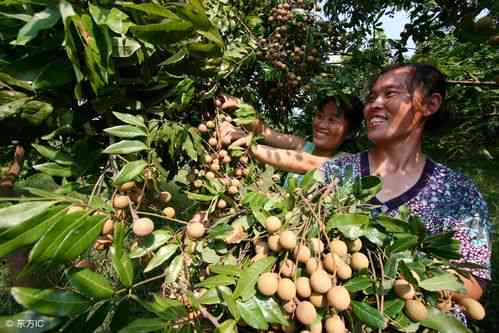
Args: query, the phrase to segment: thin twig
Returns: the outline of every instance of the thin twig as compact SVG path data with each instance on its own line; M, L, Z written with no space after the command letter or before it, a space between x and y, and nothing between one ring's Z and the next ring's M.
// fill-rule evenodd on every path
M201 306L200 306L199 310L200 310L204 318L208 319L215 327L219 327L220 325L217 319L211 313L207 311L205 307Z

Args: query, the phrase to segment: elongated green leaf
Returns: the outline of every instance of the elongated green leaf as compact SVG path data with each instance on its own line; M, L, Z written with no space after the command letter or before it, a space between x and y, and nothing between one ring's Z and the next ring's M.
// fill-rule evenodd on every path
M16 41L12 44L19 45L24 45L36 37L41 30L45 30L50 28L56 24L60 18L60 14L55 8L51 7L46 7L46 9L42 11L37 13L32 17L30 21L19 30Z
M24 223L18 226L8 230L3 235L7 237L13 236L13 238L7 241L0 241L0 258L23 246L31 244L35 242L42 237L51 226L51 225L56 223L65 216L65 211L59 209L57 213L50 216L41 215L39 220L35 218L29 221L30 227L25 229L17 228L23 226ZM19 231L14 231L15 228ZM9 231L13 233L8 234Z
M217 333L237 333L237 323L235 320L231 319L229 319L220 324L220 326L218 326L214 332Z
M32 202L27 202L18 204L0 209L0 228L9 228L14 227L46 211L50 207L56 203L55 201L34 201Z
M135 39L123 37L112 37L112 57L125 58L132 56L135 52L141 48L141 44L137 41Z
M79 314L85 311L89 305L89 301L85 298L75 293L66 291L59 291L47 289L39 289L29 288L15 287L10 290L16 302L17 302L27 308L41 314L51 316L69 316Z
M279 324L286 325L287 321L283 313L282 313L280 305L271 297L266 297L261 295L257 295L253 297L261 312L266 321L269 323Z
M110 250L112 261L113 266L119 278L121 283L126 287L130 287L133 283L134 273L133 264L129 257L127 252L123 251L119 257L116 250L113 245Z
M161 320L157 318L151 318L147 319L137 319L125 327L120 330L119 333L146 333L150 332L159 331L167 327L167 324Z
M68 167L62 166L56 163L50 162L45 163L36 165L33 166L34 169L51 176L66 177L70 177L73 175L73 171L71 167Z
M143 142L136 140L125 140L118 142L111 145L106 148L103 152L103 153L110 154L126 154L147 150L148 148Z
M223 293L227 293L232 294L232 292L230 288L225 286L220 286L209 289L205 292L202 295L199 299L200 304L219 304L224 302Z
M267 257L259 260L243 271L234 291L234 298L236 299L240 297L245 300L255 295L255 286L257 281L260 274L266 271L272 267L276 261L276 257Z
M103 275L96 273L89 269L83 269L79 271L72 274L69 279L71 285L75 288L81 293L88 297L92 298L101 299L106 299L111 297L114 293L112 285L110 283Z
M111 135L123 138L133 138L142 136L146 136L147 134L144 130L138 127L133 126L129 125L119 125L121 126L117 126L104 129L105 132Z
M211 201L217 196L213 195L208 195L195 193L189 192L186 191L187 196L190 200L201 201Z
M396 239L392 245L387 248L390 253L401 252L411 249L415 248L418 244L418 240L417 236L409 235L408 236L397 239Z
M452 291L463 291L463 285L454 274L449 273L445 273L428 279L422 280L424 281L419 282L419 287L429 291L438 291L446 289Z
M384 314L392 318L393 318L403 311L401 310L403 309L405 304L403 300L399 299L395 299L393 300L385 301L384 306Z
M75 259L86 250L90 248L94 244L101 232L103 225L107 218L106 216L92 216L86 218L69 233L60 244L55 254L54 255L57 261L64 262Z
M387 216L382 215L382 216L377 217L376 222L378 224L382 226L386 231L396 233L406 233L410 232L410 228L409 224L405 221Z
M363 226L369 224L369 217L364 214L336 214L331 217L327 225L327 229L328 231L334 228L350 226Z
M228 291L223 291L221 292L223 300L223 301L229 310L229 311L233 317L237 320L241 319L240 318L240 315L237 306L236 302L229 288Z
M211 265L210 268L211 272L218 274L228 275L235 276L239 277L242 271L240 267L235 265L224 265L219 264L215 265Z
M156 230L151 234L145 237L141 245L137 247L130 252L130 258L138 258L161 247L162 246L171 239L172 233L167 230Z
M426 320L419 322L423 326L429 328L441 333L471 333L471 331L467 328L458 320L454 316L443 313L432 307L429 311L428 317Z
M215 275L210 277L209 277L202 281L196 284L196 287L212 288L218 286L224 286L236 284L234 278L229 276L223 275Z
M185 49L180 49L179 51L168 58L159 64L159 66L164 66L177 63L181 61L188 55L188 51Z
M258 330L267 330L269 326L259 307L254 298L249 298L246 302L240 301L236 301L238 311L242 319L250 326Z
M365 276L357 276L353 278L343 285L349 292L355 292L365 290L370 287L372 286L372 284L371 279L367 276L363 275Z
M32 84L32 88L36 90L46 90L61 87L71 82L75 81L75 79L71 64L68 60L64 59L59 59L55 61L50 63L49 63L35 79Z
M119 1L118 4L124 7L134 9L146 13L150 15L160 16L165 18L178 20L179 18L175 13L168 9L158 4L152 3L147 3L137 4L129 2L125 2Z
M74 164L74 161L66 154L60 151L56 150L52 148L37 144L32 144L33 147L43 156L47 158L60 164L66 165L70 165Z
M125 165L120 171L116 177L113 182L113 185L119 185L131 180L140 175L144 172L143 171L147 164L147 162L143 160L138 160L136 161L130 162Z
M5 333L25 333L28 328L18 325L18 323L43 323L43 325L32 325L37 327L29 328L29 333L40 333L49 331L60 325L64 320L61 318L53 317L49 317L41 315L33 311L25 311L10 316L6 316L0 317L0 332Z
M174 255L178 248L178 245L173 244L169 244L162 247L158 250L154 256L150 261L147 266L144 270L144 274L156 268L162 264L169 259L170 259L170 257Z
M113 115L121 121L130 125L137 126L145 129L146 127L143 117L139 115L133 115L125 113L113 112Z
M384 318L378 310L366 303L361 302L357 301L352 301L352 309L355 316L360 320L367 325L372 328L383 329L385 325Z
M97 24L101 25L105 25L109 27L113 31L118 34L124 35L133 24L129 19L128 15L122 11L115 7L110 10L91 4L89 5L89 11L92 17Z
M181 270L183 265L183 255L179 255L174 258L170 264L165 270L166 275L165 278L165 283L171 283L176 281Z

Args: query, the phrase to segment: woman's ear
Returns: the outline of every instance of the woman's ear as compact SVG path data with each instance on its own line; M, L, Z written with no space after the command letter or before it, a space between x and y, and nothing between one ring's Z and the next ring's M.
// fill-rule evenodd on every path
M427 117L437 112L439 109L442 103L443 99L442 95L439 93L433 93L430 97L426 98L426 106L424 109L423 113L425 117Z

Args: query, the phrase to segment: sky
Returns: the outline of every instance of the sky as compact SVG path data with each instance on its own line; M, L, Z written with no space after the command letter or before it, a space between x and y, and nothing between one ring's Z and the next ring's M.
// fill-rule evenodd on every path
M403 30L405 24L409 21L407 13L404 11L395 12L393 18L387 15L385 15L381 18L382 26L388 38L395 39L400 38L400 34ZM403 55L410 56L415 53L414 52L415 45L411 37L408 41L408 45L409 51Z

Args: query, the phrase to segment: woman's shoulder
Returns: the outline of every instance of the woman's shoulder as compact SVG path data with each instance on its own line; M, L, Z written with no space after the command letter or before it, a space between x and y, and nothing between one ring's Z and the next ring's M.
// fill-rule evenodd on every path
M342 153L337 154L320 166L320 170L326 182L327 183L331 182L333 176L342 179L349 177L354 178L360 175L360 159L361 153L357 153L353 154L349 153Z

